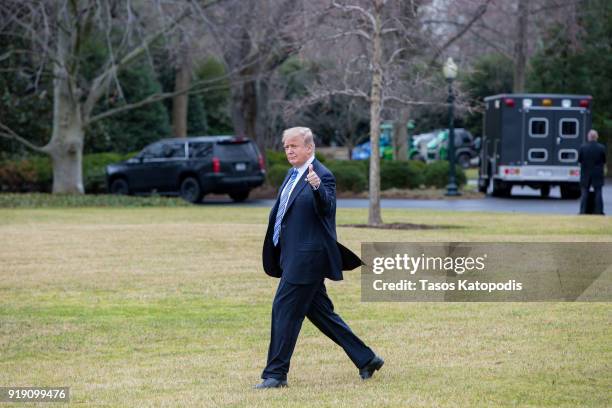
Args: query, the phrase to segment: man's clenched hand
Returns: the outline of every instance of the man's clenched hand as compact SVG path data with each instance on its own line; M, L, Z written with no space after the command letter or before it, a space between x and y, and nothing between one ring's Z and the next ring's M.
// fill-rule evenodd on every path
M306 177L306 181L315 189L318 189L320 185L321 181L319 177L313 169L313 165L311 163L308 168L308 173Z

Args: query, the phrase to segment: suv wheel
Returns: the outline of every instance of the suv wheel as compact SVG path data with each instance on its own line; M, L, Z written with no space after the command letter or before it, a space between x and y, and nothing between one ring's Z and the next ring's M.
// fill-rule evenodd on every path
M242 202L246 200L248 198L249 194L249 190L246 190L242 191L229 193L230 198L234 201L237 202Z
M129 193L129 186L127 182L124 178L116 178L118 179L113 180L110 186L110 193L113 194L124 195L128 195Z
M180 196L185 200L191 203L197 203L201 201L203 195L201 187L197 179L193 177L187 177L181 182L180 189Z

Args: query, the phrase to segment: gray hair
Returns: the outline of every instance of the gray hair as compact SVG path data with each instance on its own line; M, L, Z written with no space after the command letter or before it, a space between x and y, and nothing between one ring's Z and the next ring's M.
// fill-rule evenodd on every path
M286 138L298 135L301 136L303 141L306 146L310 145L314 147L315 145L314 140L314 136L310 128L304 127L294 127L286 129L283 133L282 138L283 143L285 142Z
M587 137L588 141L597 141L598 139L598 133L596 130L592 129L588 131Z

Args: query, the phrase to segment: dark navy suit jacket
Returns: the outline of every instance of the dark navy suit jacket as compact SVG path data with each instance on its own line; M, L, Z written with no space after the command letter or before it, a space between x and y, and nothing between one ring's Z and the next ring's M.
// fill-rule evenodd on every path
M604 183L604 166L606 162L606 151L603 145L595 141L591 141L584 144L580 147L578 160L581 165L581 174L580 181L581 187L586 188L592 185L594 187L602 187Z
M305 179L308 170L297 180L288 202L281 226L279 246L275 247L273 243L273 231L281 193L289 178L288 173L279 191L276 202L271 211L262 253L263 266L266 273L271 276L284 279L293 284L308 284L327 278L334 280L343 280L342 271L354 269L362 264L360 259L352 252L337 242L335 226L336 200L334 175L316 159L312 163L314 170L321 180L320 187L315 191Z

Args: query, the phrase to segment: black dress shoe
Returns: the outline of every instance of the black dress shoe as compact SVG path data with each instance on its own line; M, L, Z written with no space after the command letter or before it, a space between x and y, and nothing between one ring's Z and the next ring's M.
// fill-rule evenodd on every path
M374 356L371 361L359 370L360 377L364 380L371 378L375 371L380 369L384 365L384 360L378 356Z
M261 383L254 386L255 389L261 389L276 388L287 387L287 384L288 385L286 380L279 380L272 378L265 378Z

